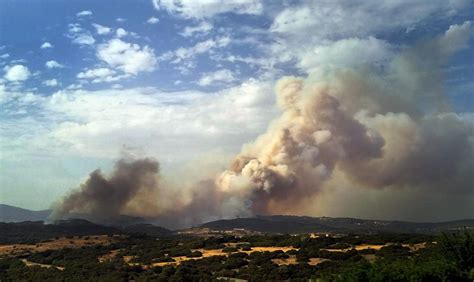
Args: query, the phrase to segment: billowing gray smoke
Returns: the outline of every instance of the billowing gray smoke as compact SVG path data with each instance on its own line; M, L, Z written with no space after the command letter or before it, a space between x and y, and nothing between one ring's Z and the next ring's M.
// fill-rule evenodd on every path
M350 185L365 189L416 190L428 194L449 189L449 193L473 193L473 127L462 116L449 111L449 104L443 89L441 68L449 56L465 46L471 33L471 24L467 22L462 25L453 26L443 35L405 51L384 70L370 71L340 69L312 74L306 79L295 77L282 78L276 85L277 103L282 113L255 142L244 145L241 152L234 159L229 169L210 179L206 175L191 185L158 184L158 164L150 160L119 161L111 177L105 177L96 170L82 187L65 198L56 210L57 214L72 212L87 212L102 217L112 217L122 213L157 217L167 224L188 225L210 219L258 214L279 214L302 213L313 209L315 198L328 189Z
M52 218L60 218L67 214L76 212L89 214L100 220L116 218L127 209L133 209L137 205L145 210L150 204L153 210L157 202L153 198L158 190L158 181L159 163L151 159L131 160L122 159L117 162L114 169L110 177L105 177L99 169L92 172L86 182L77 189L63 199L59 206L55 209Z

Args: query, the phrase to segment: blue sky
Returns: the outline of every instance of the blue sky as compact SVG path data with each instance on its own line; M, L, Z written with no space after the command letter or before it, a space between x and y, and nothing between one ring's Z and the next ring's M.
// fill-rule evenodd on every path
M473 18L473 1L391 1L266 1L262 0L200 1L131 1L60 1L40 0L24 1L2 0L0 6L0 202L34 209L47 208L59 197L78 185L89 172L98 167L109 169L113 161L124 155L150 155L160 160L164 171L172 173L173 169L202 155L230 156L265 130L270 120L277 115L273 93L274 83L284 75L305 76L335 68L358 68L385 69L397 54L409 47L443 34L453 25L469 25ZM446 91L455 112L473 121L474 98L474 37L470 36L465 46L441 65ZM223 156L221 166L229 159Z

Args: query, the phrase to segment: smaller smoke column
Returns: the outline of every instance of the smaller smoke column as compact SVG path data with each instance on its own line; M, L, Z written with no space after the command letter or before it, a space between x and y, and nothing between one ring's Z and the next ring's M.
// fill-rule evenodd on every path
M145 199L155 202L158 190L158 179L159 165L157 161L146 158L138 160L128 160L122 159L117 162L110 177L105 177L99 169L92 172L86 182L82 184L79 188L64 198L54 211L51 217L53 219L59 219L68 214L76 212L89 214L98 219L112 219L118 217L128 206L141 206L148 207L147 203L136 203Z

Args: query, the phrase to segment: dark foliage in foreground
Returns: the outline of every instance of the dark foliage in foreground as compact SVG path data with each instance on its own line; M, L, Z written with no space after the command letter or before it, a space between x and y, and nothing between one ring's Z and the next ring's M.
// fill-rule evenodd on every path
M267 236L263 235L238 238L231 236L205 238L187 237L168 237L160 238L136 235L106 246L90 246L74 249L52 250L28 254L21 257L0 257L0 281L130 281L211 281L221 277L230 277L244 279L251 281L274 281L279 280L306 281L310 279L324 281L471 281L474 277L474 247L473 234L466 231L462 233L446 234L436 237L421 235L388 234L359 236L349 235L339 238L330 237L310 238L305 235L294 236L284 235ZM292 246L299 249L285 252L281 251L244 253L244 251L259 246ZM202 253L195 249L206 249L221 248L228 243L236 243L227 249L227 256L202 257ZM186 256L195 259L184 261L178 266L152 266L153 263L172 261L178 256ZM385 244L390 243L379 250L374 249L357 251L350 246L365 244ZM435 242L420 250L411 251L404 243ZM25 266L21 259L26 259L32 262L51 265L65 268L61 270L54 267ZM118 250L118 256L105 262L99 262L98 257L105 255L113 250ZM291 257L296 258L298 264L278 265L275 261ZM309 264L312 258L327 259L315 266ZM133 256L130 265L123 261L122 256ZM348 249L348 251L329 251L324 249Z

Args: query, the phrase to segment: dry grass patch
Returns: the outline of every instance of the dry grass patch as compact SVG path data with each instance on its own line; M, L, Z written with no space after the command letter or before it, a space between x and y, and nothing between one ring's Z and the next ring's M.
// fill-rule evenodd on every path
M98 257L98 261L101 262L103 262L110 261L116 257L121 250L122 249L117 249L109 252L109 253Z
M287 265L298 264L297 259L296 261L296 256L293 255L288 258L284 259L283 258L277 259L272 259L272 262L279 265Z
M222 249L209 249L211 250L203 249L195 249L191 251L198 251L202 253L202 257L188 257L184 256L176 257L171 257L176 261L172 262L163 262L153 263L152 266L160 266L179 265L181 262L189 260L198 260L204 258L216 256L227 256L232 253L227 253L222 251ZM297 250L296 248L290 247L252 247L252 250L248 251L244 251L240 250L234 253L240 252L250 254L254 252L266 252L264 251L272 252L280 250L284 252L291 250ZM283 264L295 264L297 259L293 256L294 263L293 263L291 258L289 259L281 259L280 263ZM234 245L226 245L229 246L236 246ZM145 265L144 268L148 268ZM235 243L230 243L233 244Z
M388 244L380 245L362 244L363 245L358 245L353 247L341 249L333 249L329 248L321 249L322 250L333 252L346 252L351 250L354 249L358 251L370 249L379 250L383 247L388 246Z
M52 267L62 271L66 268L63 267L55 266L54 265L46 264L37 263L29 261L26 259L21 259L21 260L25 265L29 267L34 266L38 266L44 268L50 268Z
M319 258L310 258L308 264L314 266L320 263L328 260L329 259Z

